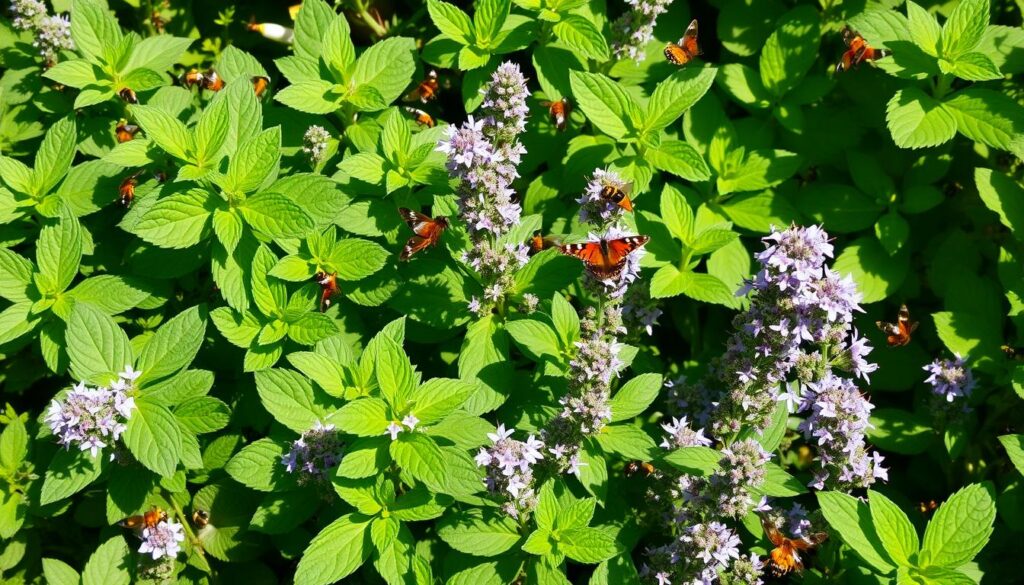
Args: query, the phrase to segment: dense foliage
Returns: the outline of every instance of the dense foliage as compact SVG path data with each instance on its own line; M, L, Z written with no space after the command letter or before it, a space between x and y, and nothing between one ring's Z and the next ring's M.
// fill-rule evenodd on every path
M485 0L252 2L156 0L11 0L0 23L0 380L0 579L5 583L108 585L133 582L473 584L733 584L771 581L922 584L1005 583L1017 580L1024 516L1024 190L1024 35L1021 0Z

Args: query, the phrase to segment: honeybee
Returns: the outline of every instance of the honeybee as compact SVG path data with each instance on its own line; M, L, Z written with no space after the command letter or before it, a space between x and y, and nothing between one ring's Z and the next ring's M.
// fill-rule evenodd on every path
M202 88L215 92L222 90L225 84L222 78L212 69L208 69L206 73L203 76L203 81Z
M664 54L667 60L674 65L681 66L685 65L691 61L696 57L702 54L698 42L698 21L694 18L687 28L683 36L678 43L669 43L664 50Z
M410 92L404 97L405 101L413 101L418 99L421 103L425 104L437 98L439 90L438 76L436 70L430 70L426 78L422 81Z
M549 108L549 114L558 131L563 131L567 128L568 119L572 108L571 103L566 96L556 101L545 101L541 104Z
M630 477L634 476L642 472L644 477L648 477L655 473L656 469L651 463L638 460L627 462L624 468L624 472L625 476Z
M119 97L127 103L132 104L138 104L138 99L136 93L130 88L126 87L121 89L118 93Z
M140 515L131 516L121 520L118 524L123 527L140 530L144 528L153 528L162 521L167 521L168 517L167 513L158 507L154 506L149 510Z
M328 273L320 271L315 274L314 278L321 287L321 297L320 308L321 312L325 311L330 307L332 297L340 292L336 279L336 273Z
M183 86L190 89L193 87L203 86L205 82L205 75L197 69L193 68L179 77L179 83Z
M814 549L828 538L828 534L824 532L811 533L802 537L793 539L787 537L767 518L762 516L762 526L769 540L775 548L769 553L769 564L771 572L776 576L780 577L794 570L800 573L804 566L800 555L801 551L809 551Z
M617 205L628 212L632 212L633 208L630 196L632 189L631 183L619 184L605 183L602 188L600 194L602 198Z
M434 118L428 113L423 110L416 108L405 106L404 110L413 116L415 121L420 125L429 128L433 128L436 124Z
M254 89L255 93L258 98L262 97L268 88L270 83L270 78L265 76L253 76L251 79Z
M133 140L135 136L141 129L136 125L128 124L127 121L122 119L118 123L115 129L116 137L118 142L121 143L127 142Z
M200 509L196 509L192 515L192 520L194 525L198 528L203 528L209 524L209 514L206 510Z

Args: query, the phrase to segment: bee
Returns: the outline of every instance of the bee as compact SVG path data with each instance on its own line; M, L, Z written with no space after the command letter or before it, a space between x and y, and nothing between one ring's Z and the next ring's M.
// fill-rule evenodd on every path
M321 271L315 274L314 278L321 287L321 295L320 308L321 312L325 311L330 307L332 297L340 292L336 279L336 273L328 273Z
M414 101L418 99L421 103L425 104L437 98L439 90L438 76L436 70L430 70L426 78L422 81L410 92L404 98L405 101Z
M603 186L600 192L600 196L607 201L616 204L627 212L633 212L633 207L630 197L632 190L632 183L614 183L606 182Z
M800 573L804 566L800 555L801 551L809 551L814 549L828 538L827 533L821 532L811 533L799 538L793 539L786 537L767 517L762 516L762 526L769 540L775 548L769 553L769 562L770 570L776 577L780 577L794 570Z
M655 474L656 468L651 463L638 460L634 460L627 463L624 468L624 475L628 477L632 477L642 472L645 478Z
M270 83L270 78L265 76L253 76L251 79L254 89L255 93L258 98L262 97L268 88Z
M917 328L920 322L912 322L910 319L909 310L905 304L899 308L897 323L893 323L881 321L876 321L876 326L887 335L887 342L890 347L906 346L911 340L911 335Z
M685 31L683 36L678 43L670 43L665 47L664 52L665 57L671 64L679 66L685 65L691 61L696 57L702 54L698 42L698 21L694 18Z
M116 137L118 142L121 143L127 142L133 140L135 136L141 129L136 125L128 124L126 120L122 119L118 123L115 129Z
M136 93L130 88L126 87L121 89L118 93L119 97L127 103L132 104L138 104L138 99Z
M294 30L290 28L274 23L257 23L253 21L247 25L247 30L253 32L257 32L265 38L284 44L292 44L294 37Z
M420 109L407 106L403 108L407 113L411 114L416 122L420 125L429 128L435 127L436 123L433 117L428 113Z
M835 69L837 74L850 69L858 67L863 61L872 61L890 55L887 50L871 48L862 36L848 27L845 27L842 32L843 40L847 47Z
M559 239L553 236L542 236L542 231L536 230L528 241L530 250L529 251L529 255L534 255L544 250L557 247L560 245Z
M557 129L560 132L565 130L568 123L568 119L572 109L571 103L565 96L559 100L555 101L544 101L540 103L549 108L549 114Z
M190 89L194 87L202 87L205 82L205 75L197 69L194 68L179 76L179 83L183 86Z
M158 507L154 505L150 510L140 515L131 516L122 520L118 523L121 527L141 530L144 528L153 528L162 521L168 521L168 514Z
M215 92L222 90L225 84L222 78L212 69L208 69L206 73L203 76L202 88Z
M930 500L926 502L924 500L918 504L918 511L923 515L927 516L934 512L938 508L938 503L934 500Z
M139 171L125 178L120 184L118 190L118 197L121 204L126 207L130 207L134 200L135 196L135 189L138 184L138 178L142 171Z
M200 509L196 509L192 515L192 520L194 525L198 528L203 528L209 524L209 514L206 510Z

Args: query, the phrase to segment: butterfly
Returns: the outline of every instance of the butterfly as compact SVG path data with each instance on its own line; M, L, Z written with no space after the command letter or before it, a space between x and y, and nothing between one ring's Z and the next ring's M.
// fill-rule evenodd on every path
M122 119L118 123L115 129L116 137L118 142L121 143L127 142L133 140L135 136L140 130L139 126L126 123L128 122Z
M143 172L140 170L124 179L120 184L118 190L119 202L126 207L130 207L135 197L135 189L138 184L138 176Z
M643 472L644 476L648 477L654 474L657 469L650 463L638 460L627 462L624 468L624 476L631 477Z
M263 76L253 76L251 79L254 89L255 93L258 98L262 96L268 88L270 83L269 77Z
M406 106L403 109L408 113L412 115L417 123L428 128L432 128L436 125L434 118L428 113L420 109Z
M443 232L448 226L448 219L444 217L431 218L425 215L407 208L400 208L399 212L402 218L415 234L408 239L401 253L399 259L403 261L409 260L416 253L428 247L434 246L438 243Z
M651 238L642 236L631 236L610 240L601 240L560 246L560 251L564 254L576 257L582 261L590 274L599 280L617 279L625 266L628 256L637 249L644 246Z
M553 236L542 236L542 231L538 230L533 233L528 243L530 248L529 253L531 256L547 249L555 247L559 245L559 240Z
M769 561L770 569L775 576L780 577L794 570L800 573L804 566L800 555L800 551L809 551L814 549L828 538L828 534L823 532L811 533L802 537L794 539L787 538L768 518L762 516L762 526L769 540L775 548L769 553Z
M330 307L332 297L340 292L336 278L337 273L328 273L321 271L315 274L314 278L321 288L321 296L320 309L322 313Z
M168 520L168 514L157 506L153 506L150 510L140 515L131 516L122 520L118 524L123 527L135 529L152 528L162 521Z
M919 322L912 322L910 319L909 310L905 304L899 308L897 323L893 323L882 321L876 321L876 326L887 335L887 342L890 347L906 346L911 340L912 333L917 329Z
M121 99L127 103L132 104L138 104L138 99L136 94L131 88L125 87L120 90L118 94Z
M422 81L410 92L404 98L405 101L413 101L418 99L421 103L425 104L432 100L436 99L439 89L438 76L436 70L430 70L426 78Z
M841 60L836 66L835 72L840 73L844 71L859 66L861 62L875 60L889 55L891 52L881 49L871 48L862 36L848 27L845 27L842 32L843 40L847 47L847 51L843 53Z
M202 86L205 81L205 75L197 69L193 68L179 77L179 83L183 86L190 89L197 86Z
M203 76L202 88L215 92L222 90L226 84L223 80L213 69L209 69Z
M698 44L698 21L694 18L687 28L683 36L678 43L669 43L664 50L664 55L669 62L675 65L682 66L687 64L702 53Z
M600 192L600 196L604 199L612 203L616 204L627 212L632 212L633 208L630 196L632 189L632 183L625 183L620 186L615 184L605 183Z
M542 101L541 104L549 108L549 114L558 131L563 131L567 128L568 118L572 109L571 103L567 98L563 97L562 99L555 101Z

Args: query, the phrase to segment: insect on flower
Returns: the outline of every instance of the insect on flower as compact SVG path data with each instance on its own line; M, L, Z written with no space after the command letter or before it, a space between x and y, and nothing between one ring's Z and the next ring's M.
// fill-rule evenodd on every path
M127 103L132 104L138 104L138 99L136 93L130 88L126 87L121 89L118 93L119 97Z
M806 552L814 549L828 538L828 534L824 532L811 533L799 538L792 539L784 536L778 528L766 517L762 516L762 526L769 540L775 548L769 553L769 563L770 569L775 576L780 577L794 570L800 573L804 566L800 555L801 551Z
M202 88L215 92L222 90L224 88L225 84L222 78L212 69L208 69L206 73L203 76Z
M565 96L559 100L555 101L542 101L541 104L549 109L549 114L556 127L559 132L564 131L567 127L569 116L572 110L571 102Z
M138 184L138 178L142 171L140 170L125 178L120 184L118 190L118 195L120 203L126 207L130 207L135 197L135 189Z
M593 276L601 280L612 279L617 279L625 266L629 254L642 247L651 239L647 236L631 236L610 240L602 240L573 244L562 245L559 250L564 254L576 257L583 262L587 271Z
M669 43L664 50L664 54L667 60L674 65L681 66L685 65L691 61L696 57L702 54L698 42L698 21L694 18L687 28L683 36L678 43Z
M431 218L425 215L407 208L400 208L399 212L402 218L414 233L407 241L400 255L400 260L405 261L418 252L426 248L436 245L444 231L448 226L448 219L444 217Z
M421 103L425 104L437 98L439 90L438 76L436 70L431 70L423 80L410 92L404 98L405 101L414 101L418 99Z
M627 462L624 468L624 475L627 477L633 477L643 472L644 477L648 477L655 473L656 469L651 463L638 460Z
M911 322L908 307L905 304L900 307L898 314L898 318L896 323L881 321L876 321L876 326L887 335L887 342L890 347L906 346L911 340L911 335L917 329L919 322Z
M633 208L630 196L632 189L632 183L626 183L620 187L620 186L610 183L605 183L600 192L600 196L604 199L612 203L616 204L627 212L632 212Z
M118 524L125 528L135 529L140 531L144 528L154 528L159 522L168 520L168 514L157 506L153 506L150 510L138 515L131 516L121 520Z
M872 61L889 55L891 53L883 49L877 49L870 47L862 36L848 27L845 27L842 32L843 40L847 47L847 51L843 53L841 60L836 66L835 72L840 73L849 69L858 67L863 61Z
M406 106L402 108L408 113L411 114L416 122L420 125L429 128L435 127L436 123L433 117L428 113L423 110L416 108Z
M336 273L328 273L321 271L315 274L314 278L321 288L321 297L320 308L321 312L325 311L330 307L332 297L341 292L336 281Z
M270 83L270 78L265 76L253 76L251 79L257 99L258 98L262 97L268 88Z
M206 510L200 509L196 509L192 515L192 521L194 525L198 528L203 528L209 524L209 514Z
M205 75L197 69L194 68L182 74L179 78L179 83L183 86L190 89L197 86L201 87L205 81Z
M528 241L530 249L529 253L531 256L544 250L556 247L560 244L559 239L554 236L542 236L542 231L536 230Z
M118 123L115 129L116 137L118 142L121 143L127 142L133 140L135 136L140 130L139 126L131 124L128 124L126 120L122 119Z

